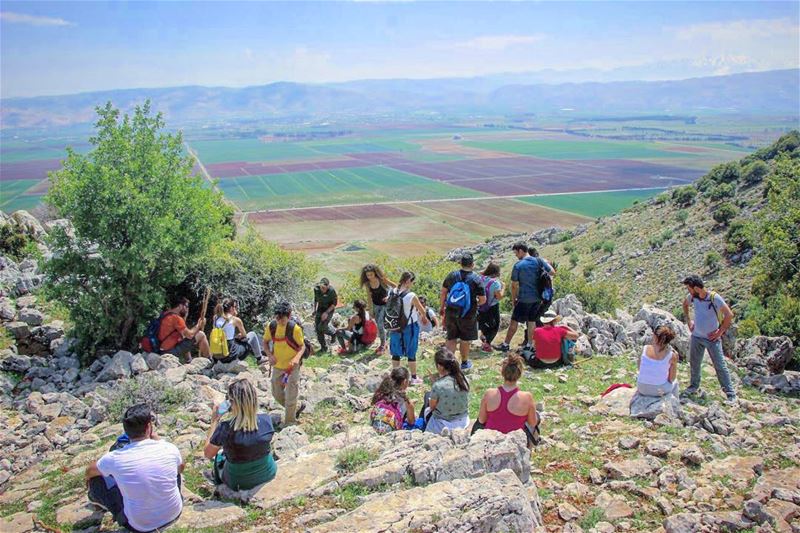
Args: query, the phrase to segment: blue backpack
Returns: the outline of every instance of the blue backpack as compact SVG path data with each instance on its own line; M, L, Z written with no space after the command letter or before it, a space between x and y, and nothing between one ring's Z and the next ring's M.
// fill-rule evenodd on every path
M467 281L469 277L465 279L462 275L460 271L458 271L459 278L461 279L452 285L448 293L446 304L449 308L461 310L460 316L464 318L471 308L471 291L469 283Z

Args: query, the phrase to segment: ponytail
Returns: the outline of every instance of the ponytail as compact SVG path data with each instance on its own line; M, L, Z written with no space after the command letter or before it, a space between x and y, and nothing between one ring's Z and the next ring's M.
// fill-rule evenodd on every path
M459 389L466 392L470 390L470 386L469 383L461 370L460 365L451 351L444 346L440 346L436 351L434 360L436 364L443 367L447 372L449 376L453 377Z
M223 298L225 299L218 300L215 306L214 311L214 316L217 318L221 317L237 304L236 300L232 298Z

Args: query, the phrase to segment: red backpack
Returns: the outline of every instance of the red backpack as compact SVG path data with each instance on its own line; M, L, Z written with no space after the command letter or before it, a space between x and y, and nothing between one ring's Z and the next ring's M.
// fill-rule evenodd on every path
M361 336L360 343L368 346L372 344L375 340L378 334L378 330L376 322L372 319L368 319L364 324L363 328L363 332Z

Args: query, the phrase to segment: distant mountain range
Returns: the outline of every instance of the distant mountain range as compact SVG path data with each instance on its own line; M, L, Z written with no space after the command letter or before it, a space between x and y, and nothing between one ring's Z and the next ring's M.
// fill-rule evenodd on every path
M95 118L94 107L110 100L119 108L127 110L149 98L171 123L225 119L282 118L307 118L331 116L421 112L466 113L547 113L568 110L579 114L644 113L747 113L797 116L800 108L800 68L669 81L631 81L540 83L535 80L545 77L543 73L495 75L472 78L366 80L326 84L305 84L285 82L241 88L191 86L170 88L114 90L70 95L0 99L0 127L9 128L63 126L90 122ZM582 71L571 71L576 80L588 74Z

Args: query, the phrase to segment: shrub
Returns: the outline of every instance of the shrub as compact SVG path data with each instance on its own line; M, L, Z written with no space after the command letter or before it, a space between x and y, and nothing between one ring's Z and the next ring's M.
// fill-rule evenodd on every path
M0 254L9 256L16 261L29 257L39 257L41 254L36 245L36 241L14 224L8 223L0 225Z
M744 167L742 171L742 177L745 183L749 185L753 185L762 181L769 172L769 166L764 161L756 160Z
M579 261L579 257L578 254L573 252L570 256L569 259L571 267L573 268L577 265Z
M688 220L689 214L688 210L684 209L680 209L680 210L676 212L675 218L681 225L685 225L686 221Z
M723 163L712 168L707 175L712 180L717 183L732 183L738 181L741 171L740 165L738 161L730 161L732 162Z
M162 414L185 406L195 395L192 390L185 388L178 388L172 385L166 378L154 373L147 373L119 383L109 390L109 395L107 399L107 419L114 423L121 421L124 412L133 405L145 402L155 413Z
M591 277L594 271L595 267L595 265L591 264L589 264L583 267L583 275L585 279L587 279Z
M719 224L726 225L738 215L739 209L729 202L725 202L718 206L716 210L712 214L713 219Z
M607 240L603 242L602 247L603 251L608 254L611 255L613 254L615 248L615 244L613 241Z
M601 249L603 245L603 241L595 241L590 244L590 250L591 252L595 252Z
M687 186L680 187L674 190L672 194L672 198L675 204L679 206L686 206L691 205L694 201L697 195L697 190L694 186L690 185L685 185Z
M564 231L557 234L554 240L555 245L556 244L564 242L571 240L574 236L573 232L569 230Z
M232 210L224 203L221 195L207 186L201 177L192 175L193 160L185 154L181 135L164 133L162 115L151 116L149 102L135 109L133 116L123 116L109 103L103 108L97 107L96 135L89 140L94 147L86 156L69 149L63 168L51 174L51 188L45 200L74 225L75 237L70 239L63 229L51 232L53 257L45 266L47 289L53 298L66 305L75 323L79 349L91 356L98 346L133 349L148 319L164 306L166 288L182 281L191 266L203 260L211 244L232 234Z
M347 448L343 450L337 455L336 462L337 467L340 471L348 473L353 473L362 469L368 464L378 458L379 454L375 451L360 446Z
M749 226L744 220L733 220L729 225L725 238L726 242L726 251L731 254L742 252L753 247L751 240L751 231Z
M720 254L715 251L711 251L706 254L705 258L704 263L706 267L709 271L716 271L722 259Z
M626 229L625 227L621 225L617 225L612 233L615 237L617 237L621 236L625 233Z
M670 194L666 192L665 192L658 194L653 200L656 205L662 205L667 203L670 199Z
M559 271L554 280L554 287L557 299L568 294L575 294L586 310L592 313L613 312L620 304L619 288L613 283L609 281L595 281L589 282L576 276L572 273L567 271ZM592 265L588 265L584 270L584 275L587 268Z
M576 249L576 245L572 242L569 242L564 245L564 252L568 254L574 253Z
M735 190L733 185L728 183L722 183L712 187L708 193L709 199L713 201L719 201L725 198L733 196Z

